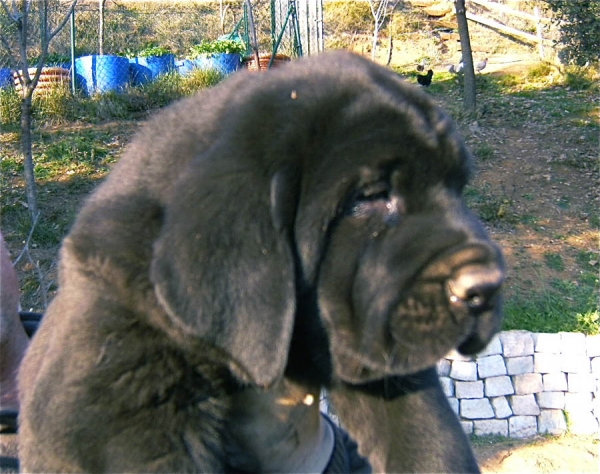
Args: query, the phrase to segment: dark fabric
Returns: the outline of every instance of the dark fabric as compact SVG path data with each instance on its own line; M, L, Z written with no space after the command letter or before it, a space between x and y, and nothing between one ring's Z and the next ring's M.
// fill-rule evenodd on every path
M27 334L30 338L34 335L39 325L42 318L42 314L38 313L30 312L25 312L23 311L19 313L21 322Z
M333 452L330 460L323 474L345 474L349 473L364 474L372 474L372 469L367 459L361 456L358 452L358 448L357 444L348 434L348 433L331 421L327 416L323 415L323 418L329 423L333 430L335 439Z

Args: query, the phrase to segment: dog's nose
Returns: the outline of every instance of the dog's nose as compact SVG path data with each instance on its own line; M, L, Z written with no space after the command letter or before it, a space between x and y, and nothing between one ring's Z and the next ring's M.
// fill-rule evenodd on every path
M475 314L479 314L492 308L504 280L504 273L501 268L496 266L478 265L468 265L458 269L452 277L447 282L447 287L451 304L466 304L471 312Z

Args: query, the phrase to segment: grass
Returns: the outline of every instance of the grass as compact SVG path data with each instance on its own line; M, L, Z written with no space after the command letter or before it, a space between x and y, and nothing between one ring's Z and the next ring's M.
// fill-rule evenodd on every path
M178 99L214 85L224 78L217 70L196 70L184 77L176 73L162 75L152 82L142 86L128 88L124 93L110 92L89 97L78 94L74 96L67 89L59 87L40 94L34 92L33 103L33 118L41 125L68 123L77 120L93 123L99 123L109 120L129 120L138 118L148 112L165 106ZM14 129L20 122L20 100L16 90L12 89L0 89L0 124Z
M581 278L576 282L560 279L552 279L548 285L539 285L537 292L517 293L505 302L503 330L524 329L534 332L548 332L552 333L561 331L580 332L592 335L600 333L600 314L598 308L598 294L600 287L597 274L588 262L588 271L582 274ZM550 259L552 265L562 266L562 260L555 259L553 254Z
M497 193L491 190L489 184L487 184L477 187L471 185L466 188L464 195L468 206L485 222L489 223L510 222L514 221L515 217L511 210L513 205L513 199L506 191L502 185L502 193Z

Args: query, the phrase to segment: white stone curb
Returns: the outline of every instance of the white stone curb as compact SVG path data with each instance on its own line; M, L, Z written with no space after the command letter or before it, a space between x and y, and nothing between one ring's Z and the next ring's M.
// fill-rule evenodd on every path
M483 351L475 357L467 358L453 351L437 365L444 390L460 419L465 432L480 435L501 435L516 438L532 437L538 434L560 434L568 431L574 434L588 435L598 433L600 424L600 336L589 336L579 333L565 333L549 334L524 331L506 331L497 335Z

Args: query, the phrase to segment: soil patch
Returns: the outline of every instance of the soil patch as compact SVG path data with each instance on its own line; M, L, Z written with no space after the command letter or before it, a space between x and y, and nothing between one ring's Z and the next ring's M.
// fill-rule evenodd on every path
M486 444L480 440L474 447L475 453L483 473L598 473L600 469L600 441L598 437L570 436L563 436L546 438L542 437L531 440L511 440L496 441Z

